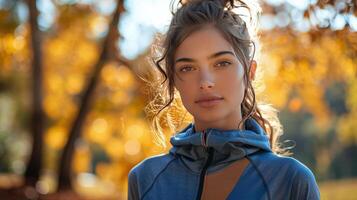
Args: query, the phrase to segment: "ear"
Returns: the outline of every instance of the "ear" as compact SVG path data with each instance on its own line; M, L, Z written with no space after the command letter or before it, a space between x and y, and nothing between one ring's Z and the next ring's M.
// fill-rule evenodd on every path
M254 60L252 60L250 68L250 72L249 77L250 81L251 81L255 79L255 75L257 66L257 62Z

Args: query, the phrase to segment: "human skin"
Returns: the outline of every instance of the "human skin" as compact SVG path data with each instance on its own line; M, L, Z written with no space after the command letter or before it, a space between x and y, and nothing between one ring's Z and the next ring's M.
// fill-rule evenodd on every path
M223 130L230 130L239 129L238 124L242 120L241 105L243 100L245 87L244 78L244 69L237 57L232 46L214 26L207 26L190 34L177 48L174 57L175 62L174 66L175 70L174 83L176 89L178 90L184 106L193 117L196 131L202 131L208 128L215 128ZM251 67L249 78L254 79L257 64L253 60ZM216 99L214 100L203 101L206 99Z

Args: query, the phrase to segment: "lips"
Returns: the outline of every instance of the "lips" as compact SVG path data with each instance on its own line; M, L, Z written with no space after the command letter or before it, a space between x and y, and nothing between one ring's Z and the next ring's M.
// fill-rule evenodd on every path
M197 103L204 102L217 100L221 100L224 98L222 97L218 97L213 96L209 97L205 97L201 98L200 99L195 102Z
M196 101L194 102L196 103L200 105L200 106L205 108L212 107L218 104L224 99L223 97L213 96L205 96L207 97L202 97Z

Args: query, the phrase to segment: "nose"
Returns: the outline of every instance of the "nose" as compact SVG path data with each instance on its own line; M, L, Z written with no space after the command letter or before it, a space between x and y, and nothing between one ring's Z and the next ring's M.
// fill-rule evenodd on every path
M205 82L201 82L200 87L200 89L209 89L213 87L214 85L214 83L213 82L203 81Z
M200 89L203 89L204 90L213 88L215 85L213 78L213 76L209 73L211 72L202 72L201 75L200 85Z

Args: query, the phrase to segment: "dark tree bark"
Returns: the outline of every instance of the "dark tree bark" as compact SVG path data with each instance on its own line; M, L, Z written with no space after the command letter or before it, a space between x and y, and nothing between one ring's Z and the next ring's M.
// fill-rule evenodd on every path
M104 65L109 59L113 59L114 54L119 52L115 51L115 42L118 37L118 32L117 28L121 12L124 12L123 1L119 0L115 11L113 15L112 20L109 26L108 33L103 42L101 53L96 64L93 66L93 70L92 75L85 90L82 96L82 100L79 106L79 110L76 117L70 130L69 137L63 151L60 159L58 179L58 191L68 190L72 189L71 178L71 165L75 148L75 143L78 138L80 138L82 127L85 120L85 115L89 112L89 108L93 94L99 78L100 73Z
M36 7L36 0L28 0L29 14L29 18L31 37L32 59L32 105L33 103L32 110L31 124L32 138L32 150L29 161L26 168L25 175L25 184L34 186L39 179L42 166L41 161L42 163L43 135L43 125L44 117L42 105L42 58L41 37L37 22L38 11Z

